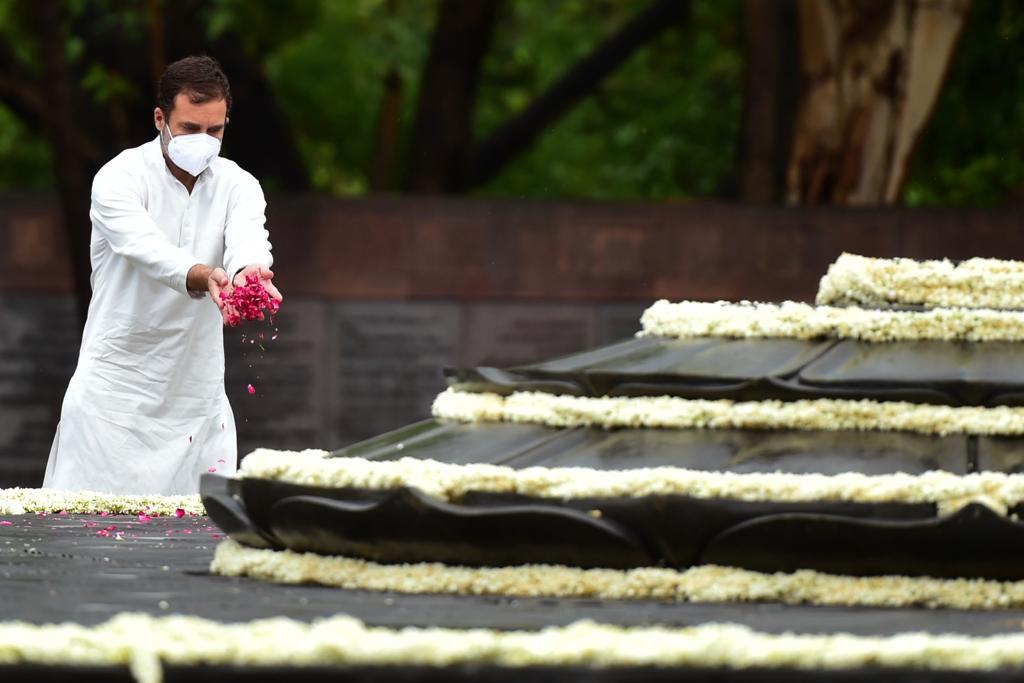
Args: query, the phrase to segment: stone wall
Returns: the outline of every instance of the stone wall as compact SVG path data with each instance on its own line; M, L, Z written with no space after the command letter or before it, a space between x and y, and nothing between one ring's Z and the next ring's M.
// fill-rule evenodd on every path
M227 390L236 414L241 454L258 445L285 448L335 448L424 417L435 394L443 387L440 368L447 365L508 365L545 358L620 339L635 332L640 311L653 299L811 299L825 266L843 250L879 256L1024 258L1019 211L961 211L796 209L698 205L566 202L550 203L444 199L381 198L346 200L304 197L271 197L268 221L275 247L277 279L286 295L277 341L266 339L263 354L237 330L226 331ZM79 337L65 244L52 195L0 195L0 486L39 484L66 384L76 361ZM245 389L250 382L258 389L251 397Z

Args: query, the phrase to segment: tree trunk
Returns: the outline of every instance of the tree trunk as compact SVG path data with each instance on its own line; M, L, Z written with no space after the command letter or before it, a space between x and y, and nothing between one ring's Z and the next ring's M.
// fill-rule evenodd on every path
M464 185L464 168L472 137L473 113L480 70L490 43L501 0L442 0L427 61L423 73L410 155L410 191L421 193L444 193L461 191Z
M914 148L933 109L967 13L970 0L798 0L801 60L804 84L787 176L787 200L793 204L835 203L853 205L895 203L900 196Z
M75 97L76 85L65 58L65 48L67 41L67 18L64 12L64 4L58 0L40 0L31 4L29 20L38 40L42 69L41 92L47 105L43 120L44 128L52 149L58 192L65 231L70 250L76 298L81 319L84 324L91 295L91 268L89 251L91 228L89 219L91 167L78 141L79 121L78 113L81 109Z
M478 186L487 183L507 164L530 147L537 138L551 125L597 87L603 79L633 55L636 50L652 40L668 27L679 23L689 15L690 3L686 0L658 0L578 62L525 109L502 126L473 150L468 171L469 185Z
M384 93L381 99L381 107L378 114L373 155L369 176L369 187L372 192L387 192L395 189L395 169L397 161L401 107L403 97L404 85L397 68L391 67L384 78Z
M738 200L752 203L778 203L784 198L785 176L792 130L792 122L796 109L796 87L799 65L796 44L796 6L794 0L746 0L744 7L745 68L743 110L738 165Z

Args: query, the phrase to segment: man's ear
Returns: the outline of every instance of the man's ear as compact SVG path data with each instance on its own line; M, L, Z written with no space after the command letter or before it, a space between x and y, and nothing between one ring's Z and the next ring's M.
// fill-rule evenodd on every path
M163 113L159 106L154 109L154 125L157 130L162 132L164 125L164 120Z

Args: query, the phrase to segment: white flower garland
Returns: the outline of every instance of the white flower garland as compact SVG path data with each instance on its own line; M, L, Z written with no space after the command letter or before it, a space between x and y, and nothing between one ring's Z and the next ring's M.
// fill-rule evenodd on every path
M19 622L0 622L0 664L37 663L52 665L128 665L139 683L161 683L163 665L292 666L451 666L466 664L518 667L542 665L605 667L612 666L643 666L739 668L760 667L831 670L868 666L886 668L902 667L930 670L985 671L1024 667L1024 633L979 637L949 634L905 633L884 637L843 634L767 634L736 624L705 624L683 628L655 627L622 627L582 621L563 627L548 627L538 631L500 631L485 629L406 628L398 630L368 626L349 616L338 616L306 623L282 617L230 624L182 615L162 617L125 613L93 628L75 624L35 625Z
M1003 609L1024 607L1024 581L1004 582L973 579L937 579L925 577L885 576L864 577L832 575L809 570L771 574L730 567L703 565L682 570L648 567L628 570L586 569L557 565L531 565L512 567L473 567L451 566L440 563L382 564L355 558L249 548L230 540L219 543L210 571L223 576L245 577L286 584L316 584L347 589L416 594L439 594L619 600L649 600L704 603L769 602L831 606L914 607L964 609Z
M55 489L9 488L0 490L0 514L55 513L63 511L76 514L97 514L104 512L115 514L135 514L146 511L161 514L173 514L176 509L182 509L187 513L206 514L199 495L122 495L82 491L70 491Z
M572 427L696 429L748 429L828 431L894 431L936 435L962 434L1011 436L1024 434L1024 407L959 407L890 401L831 399L746 401L687 399L667 396L653 397L583 397L532 392L516 392L508 396L489 393L462 392L449 388L436 396L432 411L435 418L465 422L500 421L537 424L561 428Z
M901 473L881 475L846 473L836 475L776 473L738 473L663 467L611 471L572 467L558 468L532 467L520 469L488 464L453 464L407 457L392 461L373 461L355 457L326 458L315 452L299 453L258 449L243 459L239 476L321 487L352 487L382 490L410 486L443 500L458 502L466 493L475 491L513 494L556 499L603 497L636 497L673 494L705 499L795 502L821 501L935 503L942 514L948 514L972 502L979 502L1002 514L1024 499L1024 475L987 472L958 475L937 470L915 475Z
M819 305L845 305L852 304L872 306L897 305L922 305L928 307L968 307L1002 309L1024 309L1024 262L993 259L974 258L955 265L948 260L917 261L904 258L888 259L872 258L844 253L830 267L820 282L816 300Z
M788 338L807 339L826 338L857 339L870 342L884 342L904 340L980 341L1024 341L1024 312L962 308L937 308L920 312L817 306L794 302L777 304L748 302L705 302L687 301L675 303L660 299L644 312L641 319L643 329L637 335L683 338L704 337L751 338Z

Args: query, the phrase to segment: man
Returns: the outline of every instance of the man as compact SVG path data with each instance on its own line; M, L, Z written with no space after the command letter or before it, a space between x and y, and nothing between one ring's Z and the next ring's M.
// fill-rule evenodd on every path
M282 300L273 282L271 247L265 227L265 200L258 181L232 161L218 157L231 103L229 84L218 63L209 57L190 57L169 65L160 80L154 122L159 136L144 145L123 151L95 174L91 200L91 298L78 364L67 389L45 476L43 487L128 494L185 494L197 492L200 475L206 471L233 472L238 462L234 416L224 390L223 323L231 312L219 296L255 273L274 299Z

